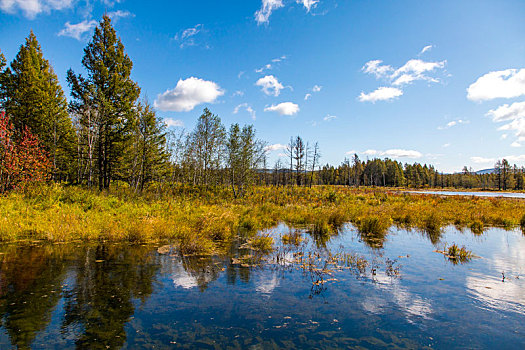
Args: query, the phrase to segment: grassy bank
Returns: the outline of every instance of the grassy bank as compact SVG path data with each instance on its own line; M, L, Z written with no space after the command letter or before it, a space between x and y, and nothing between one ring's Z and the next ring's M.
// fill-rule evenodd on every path
M450 224L469 229L476 233L482 233L485 228L492 226L511 228L519 226L525 213L525 200L497 198L441 197L427 195L407 194L368 188L358 189L338 187L292 188L257 187L244 198L235 200L227 188L197 188L181 186L153 189L138 195L126 189L115 189L110 193L100 193L78 187L66 187L55 185L28 190L23 193L11 193L0 198L0 241L39 240L54 242L106 240L138 242L161 241L171 241L177 243L183 253L208 253L220 250L238 236L253 237L258 230L271 227L281 222L296 226L306 226L315 234L330 234L347 222L353 223L365 238L371 235L384 235L391 225L420 229L430 234L439 234L442 227Z

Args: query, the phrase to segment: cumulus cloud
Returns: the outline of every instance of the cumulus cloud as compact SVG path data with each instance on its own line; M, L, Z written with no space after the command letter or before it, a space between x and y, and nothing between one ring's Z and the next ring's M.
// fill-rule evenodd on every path
M284 102L279 104L270 106L265 108L264 111L269 112L276 112L280 114L281 115L287 115L289 116L297 114L300 110L298 105L294 103L290 102Z
M313 92L320 92L322 90L322 86L316 85L314 85L314 87L312 89Z
M381 87L372 93L368 94L361 93L359 97L360 101L367 101L386 100L401 96L402 92L399 88L405 85L413 83L420 80L432 83L438 83L440 79L429 74L433 72L444 68L446 64L446 60L435 62L429 62L418 59L410 59L403 65L396 69L389 65L383 64L383 60L373 60L366 62L361 69L364 73L373 75L378 79L382 79L393 87Z
M263 92L267 95L279 96L281 90L285 87L279 82L277 78L272 75L268 75L262 78L261 78L257 81L255 85L261 87Z
M251 106L247 103L242 103L244 104L239 104L239 105L235 107L233 112L234 114L238 114L241 109L243 109L248 112L253 120L257 119L256 118L256 113Z
M445 125L444 126L440 126L439 125L438 130L442 130L446 129L462 124L469 124L469 121L467 120L457 119L459 120L454 120L449 122Z
M76 24L71 24L70 22L66 22L64 27L58 34L58 36L65 36L74 38L80 41L85 33L89 32L95 28L98 22L94 20L85 20Z
M73 0L0 0L0 9L5 12L10 13L15 13L19 10L23 13L26 18L33 19L37 15L43 12L48 13L53 10L61 10L72 7Z
M155 107L163 111L168 111L185 112L193 110L198 105L204 103L210 103L215 102L218 97L224 95L224 90L221 89L219 85L214 82L192 77L185 80L179 80L175 88L158 95L154 103Z
M467 88L467 99L474 101L478 101L489 100L499 98L513 98L525 95L525 68L520 69L508 69L500 71L496 71L490 72L482 76Z
M525 141L525 102L516 102L511 105L505 104L493 110L490 110L487 114L488 117L491 117L494 122L507 122L503 126L499 127L499 130L514 131L516 136L520 142Z
M276 143L278 144L274 144L266 146L265 149L267 151L272 151L285 150L287 146L282 144Z
M403 91L397 88L389 87L380 87L374 91L367 94L366 95L363 91L358 98L360 102L371 102L375 103L376 101L380 101L391 100L403 95Z
M305 102L306 101L310 98L311 98L312 95L309 93L307 93L304 98Z
M338 118L337 117L337 116L332 115L328 115L324 117L323 120L326 121L330 121Z
M202 24L198 24L194 27L188 28L181 31L175 35L174 39L180 43L180 48L182 48L190 46L194 46L196 45L195 36L201 32L203 26Z
M514 147L518 148L516 147L521 147L522 145L518 142L516 141L510 144L512 145L509 146Z
M184 122L182 120L178 120L171 118L164 118L164 123L165 123L167 127L182 127L184 126Z
M262 0L262 4L261 9L258 10L255 14L255 19L258 24L268 23L269 22L269 18L274 10L276 10L282 7L284 7L282 0Z

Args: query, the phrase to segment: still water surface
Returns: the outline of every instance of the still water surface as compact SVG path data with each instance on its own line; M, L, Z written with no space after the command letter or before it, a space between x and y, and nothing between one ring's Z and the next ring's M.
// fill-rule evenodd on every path
M276 251L266 254L238 246L231 249L231 255L223 257L181 257L175 252L157 251L158 246L142 245L5 245L0 248L0 348L60 349L65 348L109 349L130 348L253 348L323 348L346 347L382 348L477 348L524 349L525 344L525 236L517 230L490 229L479 235L449 227L441 233L426 233L392 228L386 237L361 236L350 224L329 240L313 236L301 229L296 232L306 240L297 245L281 243L279 236L294 231L282 225L268 232L275 237ZM468 262L455 264L443 255L433 251L442 249L445 242L464 245L479 257Z
M489 192L475 191L471 192L465 191L406 191L406 193L425 194L437 195L452 196L463 196L486 197L493 197L514 198L525 199L525 193L507 192Z

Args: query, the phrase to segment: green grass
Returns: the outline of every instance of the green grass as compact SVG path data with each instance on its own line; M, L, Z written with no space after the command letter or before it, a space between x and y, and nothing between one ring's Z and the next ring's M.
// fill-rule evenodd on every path
M100 192L72 186L51 185L29 189L24 192L14 192L0 197L0 241L40 240L55 242L80 241L125 241L138 243L156 241L171 241L185 254L206 254L217 252L239 236L256 237L258 231L283 222L295 227L308 227L314 233L322 236L337 233L345 223L352 223L365 235L384 235L392 223L409 228L417 228L425 231L432 237L438 237L442 226L453 225L470 228L477 233L482 233L484 228L495 226L509 228L521 226L525 228L525 200L502 198L440 197L426 195L410 195L388 190L365 188L360 189L329 186L309 188L256 187L242 199L235 199L226 187L155 186L139 195L123 187L107 192ZM263 245L269 245L267 240Z

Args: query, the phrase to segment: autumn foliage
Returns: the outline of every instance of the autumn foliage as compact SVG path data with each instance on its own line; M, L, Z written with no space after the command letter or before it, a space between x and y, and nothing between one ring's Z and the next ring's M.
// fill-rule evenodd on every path
M32 134L27 127L17 136L14 127L9 118L4 112L0 112L0 193L15 189L22 189L31 183L46 181L51 168L51 163L46 151L42 148L37 137Z

